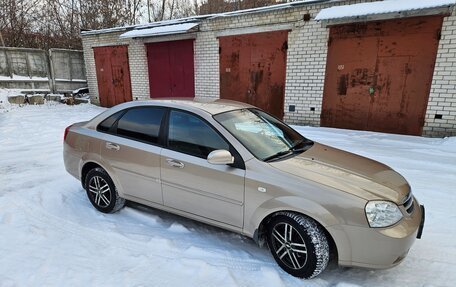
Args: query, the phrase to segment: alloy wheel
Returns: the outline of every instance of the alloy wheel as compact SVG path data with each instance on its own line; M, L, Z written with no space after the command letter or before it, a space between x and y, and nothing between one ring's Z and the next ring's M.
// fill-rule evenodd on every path
M102 177L98 176L94 176L90 179L89 184L89 190L92 197L94 203L100 207L104 208L108 206L110 206L109 205L111 201L111 191L109 185Z
M304 240L297 230L291 225L287 223L282 222L275 225L272 231L272 247L278 258L287 266L292 269L298 270L304 267L307 261L307 248Z

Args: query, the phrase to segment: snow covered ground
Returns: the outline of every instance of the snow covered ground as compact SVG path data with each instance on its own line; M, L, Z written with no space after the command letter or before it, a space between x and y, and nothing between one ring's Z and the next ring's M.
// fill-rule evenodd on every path
M316 279L306 281L295 278L282 271L276 264L266 248L259 249L249 238L152 209L139 206L128 206L116 214L106 215L96 211L89 202L79 182L65 172L62 159L62 140L64 128L74 122L88 120L104 109L88 104L73 106L50 103L40 106L19 106L5 105L0 110L0 286L321 286L347 287L354 286L456 286L456 138L436 139L322 128L296 127L299 131L309 138L382 161L402 173L411 183L414 193L427 209L427 219L422 240L417 241L402 264L389 270L376 271L337 267L334 263Z

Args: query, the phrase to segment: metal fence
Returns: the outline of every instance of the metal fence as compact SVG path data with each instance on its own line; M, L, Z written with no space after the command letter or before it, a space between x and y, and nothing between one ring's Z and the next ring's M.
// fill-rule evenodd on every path
M76 89L87 86L83 56L82 51L61 49L51 49L47 52L39 49L0 47L0 88L20 89L26 92L46 92L61 93L70 92Z

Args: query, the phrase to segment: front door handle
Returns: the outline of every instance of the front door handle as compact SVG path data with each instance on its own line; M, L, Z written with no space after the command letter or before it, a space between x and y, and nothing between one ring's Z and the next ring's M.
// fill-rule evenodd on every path
M184 163L181 162L177 160L173 159L166 159L166 161L170 166L180 168L184 168Z
M119 151L117 150L120 150L120 146L116 144L110 142L106 142L106 145L105 145L107 149Z

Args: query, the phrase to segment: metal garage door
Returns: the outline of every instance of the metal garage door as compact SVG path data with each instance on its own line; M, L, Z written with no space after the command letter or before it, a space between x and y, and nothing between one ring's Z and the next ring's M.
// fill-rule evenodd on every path
M223 99L230 99L245 102L259 107L267 111L280 118L284 118L283 117L287 45L288 31L278 31L253 34L219 37L220 51L220 97Z
M427 106L442 23L442 16L430 16L405 19L335 26L330 28L326 74L321 121L322 126L415 135L421 135Z
M111 107L117 104L132 100L130 76L128 57L128 46L120 46L98 47L93 48L94 53L100 105L104 107Z
M149 75L150 95L151 98L166 97L194 97L195 92L194 77L194 59L193 40L174 41L153 43L146 44L147 48L148 66Z

